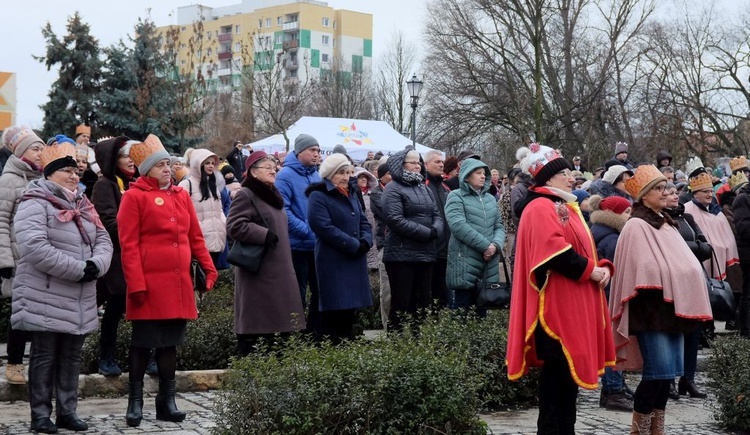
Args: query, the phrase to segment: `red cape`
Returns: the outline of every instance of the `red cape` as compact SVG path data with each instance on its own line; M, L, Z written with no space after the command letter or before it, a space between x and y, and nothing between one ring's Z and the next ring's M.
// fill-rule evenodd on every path
M615 267L607 260L597 261L595 243L576 203L555 202L546 198L538 198L531 201L525 209L518 228L516 255L506 362L508 366L508 377L512 380L518 379L528 372L528 366L541 366L544 362L537 359L533 334L538 324L553 338L560 342L575 382L583 388L594 389L598 387L598 378L606 366L615 366L615 352L611 323L604 291L593 281L589 279L595 265L606 266L613 272ZM534 271L552 258L571 248L577 253L589 259L588 266L579 280L572 280L550 269L543 287L539 288ZM531 188L539 193L551 193L543 188Z

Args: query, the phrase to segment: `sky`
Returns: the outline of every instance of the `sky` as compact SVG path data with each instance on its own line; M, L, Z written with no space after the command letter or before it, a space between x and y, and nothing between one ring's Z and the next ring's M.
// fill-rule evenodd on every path
M11 0L3 2L3 37L0 41L0 71L16 72L17 98L16 123L38 128L43 127L43 112L38 108L48 100L47 94L57 75L55 70L47 71L46 66L31 57L45 54L45 42L40 31L49 21L56 35L61 38L67 33L66 28L68 17L79 11L84 21L90 25L92 35L98 39L101 48L106 47L131 34L138 17L150 17L159 26L173 23L170 13L176 13L178 7L198 3L211 7L218 7L239 4L242 0L205 0L198 2L190 0L134 0L120 1L82 0ZM428 0L327 0L328 5L336 9L344 9L373 14L373 54L375 63L384 51L389 37L397 30L403 31L407 41L417 45L421 44L423 24Z

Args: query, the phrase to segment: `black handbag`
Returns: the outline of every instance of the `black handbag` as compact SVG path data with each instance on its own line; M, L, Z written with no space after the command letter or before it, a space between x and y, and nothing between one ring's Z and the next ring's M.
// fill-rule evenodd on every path
M227 255L227 262L244 270L250 273L257 273L260 269L264 257L267 249L266 244L250 244L235 240ZM254 193L249 196L253 205L258 212L266 228L270 227L260 211L253 197Z
M721 321L728 321L736 319L735 308L735 302L732 288L728 282L720 279L714 278L702 268L706 277L709 298L714 320ZM718 261L715 253L712 247L712 256L710 259L710 270L713 271L714 260Z
M486 262L481 277L476 286L477 294L477 299L476 304L478 309L498 309L507 308L510 302L511 296L511 282L505 260L504 258L502 262L504 274L506 279L504 283L491 283L487 281L487 271L489 262Z
M191 264L191 277L193 282L194 290L202 294L207 291L207 283L206 276L205 272L196 259L192 259Z

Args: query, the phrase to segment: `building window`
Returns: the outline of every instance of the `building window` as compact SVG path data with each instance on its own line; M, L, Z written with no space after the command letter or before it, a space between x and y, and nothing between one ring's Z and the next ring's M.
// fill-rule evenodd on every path
M186 60L182 59L184 60L181 60L181 65L185 65L186 64Z
M276 35L275 40L275 44L282 44L283 42L283 35L280 33Z
M207 39L209 39L209 41L212 37L212 31L207 31Z
M240 52L241 50L241 46L240 42L236 42L234 47L234 51L236 52Z
M282 17L280 16L278 17L277 18L277 25L280 26L282 25Z
M335 30L337 28L337 24L336 20L333 20L333 29Z
M265 45L267 46L271 45L271 38L270 36L266 36L265 39Z
M324 53L325 54L321 54L321 59L323 63L328 63L329 61L329 55Z
M182 43L180 45L180 49L184 49L186 48L186 44Z
M262 23L263 23L262 19L259 19L258 22L258 27L259 29L262 28Z
M323 17L322 20L322 25L325 27L329 27L329 18L327 17Z
M200 59L202 55L202 50L197 50L196 55L196 57Z
M240 34L240 25L235 25L235 34Z
M328 35L322 35L322 44L325 45L329 45L330 43L330 36Z
M266 21L266 28L270 28L271 26L271 18L267 18Z
M336 41L334 37L332 43L333 48L337 47L336 46Z
M207 50L207 55L209 58L212 54L212 50L213 49L209 48Z
M182 26L180 30L182 31L180 32L184 32L186 31L186 27L184 26Z

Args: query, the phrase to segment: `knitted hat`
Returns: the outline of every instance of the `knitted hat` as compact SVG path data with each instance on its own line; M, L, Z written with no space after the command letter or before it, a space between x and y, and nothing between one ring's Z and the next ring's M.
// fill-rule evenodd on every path
M378 179L380 179L384 177L389 171L389 169L387 163L383 163L378 166L378 167L377 171Z
M227 174L231 174L230 173L234 175L234 169L232 166L227 164L228 165L223 166L220 171L222 174L222 175L226 177Z
M667 181L665 176L657 169L655 165L644 165L639 166L633 177L625 181L625 187L628 192L635 201L639 201L653 186L662 181Z
M744 156L740 156L730 160L729 165L732 173L742 169L748 168L748 161L746 157Z
M516 157L519 161L522 170L532 176L536 185L541 186L545 185L548 180L558 172L565 169L571 169L570 165L557 150L551 148L537 143L533 143L528 147L523 147L518 149L516 153Z
M701 190L709 189L713 189L713 185L711 177L708 173L704 172L700 172L695 176L690 178L689 183L691 192L695 192Z
M338 145L335 145L332 151L332 153L347 154L347 151L345 146L341 144L336 144Z
M75 160L76 152L76 148L72 144L66 143L60 143L50 146L45 146L41 154L41 162L44 169L44 174L45 178L60 169L67 167L77 167L77 164Z
M295 138L294 151L297 155L306 149L315 146L319 146L318 142L313 136L306 134L300 134Z
M87 125L83 124L78 124L80 125L76 126L75 133L75 137L77 137L82 134L86 134L90 136L91 134L91 127Z
M602 178L606 182L613 185L619 176L624 173L628 173L632 177L634 173L622 165L613 165L606 171Z
M343 154L332 154L325 159L322 163L319 169L319 173L322 178L331 179L336 172L343 167L350 165L349 159Z
M585 200L585 199L590 197L590 195L587 191L579 189L580 190L574 190L573 189L572 194L576 196L576 199L579 205Z
M11 143L11 138L18 134L21 130L26 129L31 129L25 126L15 125L16 126L11 126L7 128L3 131L1 140L0 147L4 147L8 148L12 153L14 150Z
M476 153L473 151L466 149L461 151L460 151L457 157L458 161L459 162L460 162L466 159L471 158L478 160L481 160L481 156L480 156Z
M617 142L615 145L615 151L614 155L616 156L621 153L628 153L628 144L625 142Z
M740 171L730 177L728 183L732 191L736 191L743 186L748 183L748 179L743 171Z
M143 142L131 144L130 153L131 158L138 168L139 173L146 176L150 170L161 160L169 160L170 156L165 149L158 137L150 133Z
M599 204L599 210L608 210L613 212L617 214L621 214L630 207L631 207L631 203L626 198L619 196L614 195L604 198Z
M264 159L264 158L268 157L267 153L261 150L257 151L252 152L248 157L245 162L245 168L249 169L250 168L256 163L260 160Z
M82 157L86 158L88 157L89 149L86 145L77 145L76 148L76 157Z
M692 177L696 175L701 171L705 172L705 168L703 163L699 157L696 156L691 158L687 161L685 166L686 170L685 171L688 177Z
M13 151L14 155L19 158L33 145L38 143L44 147L45 143L41 138L39 138L28 126L16 131L14 135L9 140L8 148Z

